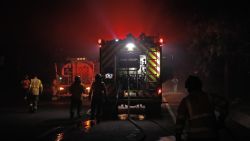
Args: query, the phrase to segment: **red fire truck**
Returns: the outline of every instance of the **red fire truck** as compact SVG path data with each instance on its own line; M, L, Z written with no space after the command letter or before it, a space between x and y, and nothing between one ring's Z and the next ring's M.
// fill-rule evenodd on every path
M94 66L94 62L86 59L87 58L68 58L67 60L66 58L66 63L61 64L63 65L56 64L55 67L57 76L58 86L59 84L57 96L68 96L70 95L68 89L68 88L74 81L75 76L80 76L83 84L86 87L87 91L86 95L90 89L92 83L94 79L95 71Z

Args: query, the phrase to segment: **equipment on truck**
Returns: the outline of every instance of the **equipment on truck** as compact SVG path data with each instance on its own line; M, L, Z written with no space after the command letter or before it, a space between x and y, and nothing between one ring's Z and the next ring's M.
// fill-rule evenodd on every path
M57 95L60 96L68 96L70 95L68 90L69 86L73 83L76 76L80 76L82 84L83 84L87 91L85 95L87 94L94 79L95 72L94 71L94 62L86 59L87 58L67 58L66 61L66 63L61 64L63 65L56 64L55 66L57 77L57 81L59 82L58 93Z
M116 111L111 114L115 115L118 114L118 107L128 107L126 113L127 111L129 115L132 106L138 106L150 116L160 115L161 111L162 97L161 67L161 63L163 39L153 36L147 36L144 34L142 34L137 38L130 34L129 33L125 39L117 39L105 41L106 40L99 39L98 42L100 49L100 72L104 77L104 81L107 87L108 105L107 111ZM115 108L111 110L110 108Z

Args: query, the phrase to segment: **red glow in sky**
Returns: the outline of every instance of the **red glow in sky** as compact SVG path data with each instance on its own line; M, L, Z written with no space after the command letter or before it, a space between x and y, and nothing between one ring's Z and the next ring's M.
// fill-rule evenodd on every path
M147 34L169 36L173 36L174 15L171 15L168 10L168 6L161 0L156 1L146 0L85 0L84 2L64 3L60 5L52 6L53 10L51 10L50 14L45 15L41 12L45 9L41 9L40 15L37 19L36 30L38 29L43 38L48 38L59 47L63 47L74 54L78 54L87 55L92 53L98 54L97 40L100 38L106 39L123 38L129 33L131 33L136 36L143 32ZM43 26L40 28L37 26Z
M11 62L18 64L17 66L25 70L25 67L40 70L47 70L42 68L52 61L62 60L66 57L85 57L89 59L98 59L99 50L98 43L98 39L110 40L116 38L124 38L129 32L136 36L143 32L149 35L159 35L164 38L164 43L176 44L180 43L184 40L191 41L192 37L189 33L195 32L192 25L196 26L197 20L205 22L210 19L218 20L218 22L225 22L228 27L248 27L249 8L247 4L236 2L226 2L215 0L189 0L183 1L179 0L31 0L17 1L3 1L0 6L1 19L1 33L2 37L1 45L2 47L0 52ZM32 66L29 64L36 64L36 66ZM165 49L170 49L164 45Z
M49 48L62 48L67 56L80 56L89 57L98 56L98 49L97 42L99 38L110 40L116 38L124 38L129 32L136 36L143 32L150 35L161 35L167 37L168 39L175 38L181 32L175 31L180 28L176 25L175 13L171 13L171 6L164 0L92 0L70 1L64 1L58 0L56 1L46 1L30 3L31 2L24 3L19 7L21 14L25 19L23 19L25 28L29 29L30 36L41 42L46 42Z

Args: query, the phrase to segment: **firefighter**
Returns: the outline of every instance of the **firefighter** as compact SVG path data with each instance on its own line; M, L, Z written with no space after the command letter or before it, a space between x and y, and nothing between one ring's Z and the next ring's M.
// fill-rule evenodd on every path
M186 136L188 141L216 141L218 140L218 136L216 126L216 119L213 106L210 101L208 96L202 89L202 83L199 77L190 75L187 79L185 83L185 87L187 90L189 94L185 97L182 100L177 110L176 123L176 141L180 141L183 134L186 129L187 136Z
M30 106L30 111L32 112L36 112L38 108L39 97L40 93L41 95L43 91L43 86L42 81L36 76L38 75L34 75L33 79L31 79L30 88L30 92L31 92L29 100Z
M96 119L98 123L100 120L100 118L103 111L103 104L105 103L106 99L106 88L105 84L102 79L102 75L100 74L96 74L95 79L95 80L92 85L90 91L89 95L89 99L91 99L91 120Z
M57 79L55 79L57 78L53 79L51 87L52 93L52 100L57 100L58 91L59 87Z
M24 94L24 98L27 102L27 99L29 95L29 94L30 80L28 75L25 75L24 79L21 81L23 96Z
M74 112L76 108L77 111L77 115L80 119L81 115L80 111L81 113L82 100L82 93L84 93L85 89L86 88L82 85L80 76L75 76L75 80L71 85L69 88L69 92L71 93L71 97L70 112L70 118L72 119L74 116Z

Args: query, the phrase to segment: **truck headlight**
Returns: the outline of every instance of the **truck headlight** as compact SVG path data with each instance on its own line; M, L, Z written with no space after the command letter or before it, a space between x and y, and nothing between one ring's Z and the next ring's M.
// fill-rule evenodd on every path
M66 88L63 87L59 87L59 91L62 91Z

